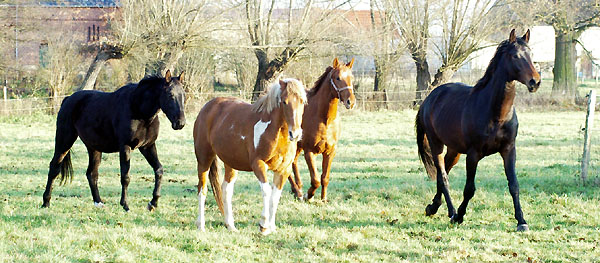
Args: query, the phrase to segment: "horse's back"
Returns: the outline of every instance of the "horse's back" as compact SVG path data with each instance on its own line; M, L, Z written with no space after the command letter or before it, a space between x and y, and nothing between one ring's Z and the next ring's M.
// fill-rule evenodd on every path
M464 151L466 146L462 137L462 118L466 103L472 90L472 87L462 83L448 83L435 88L424 101L419 110L426 133L430 140L440 141L444 144L460 152Z

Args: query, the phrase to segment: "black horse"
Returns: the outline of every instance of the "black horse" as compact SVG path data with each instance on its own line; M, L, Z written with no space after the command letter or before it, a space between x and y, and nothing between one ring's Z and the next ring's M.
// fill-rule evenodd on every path
M182 129L185 125L184 106L183 73L178 77L172 77L170 71L166 71L165 78L156 76L146 77L136 84L129 84L111 93L96 91L79 91L64 99L57 117L57 124L54 155L50 163L47 185L43 197L43 207L48 207L51 199L52 183L61 172L61 183L72 178L72 170L70 154L70 149L79 136L87 148L89 156L89 162L86 174L95 205L101 207L103 203L98 192L98 168L100 164L102 153L119 152L120 156L121 178L122 190L120 203L127 212L129 208L126 199L128 185L130 181L129 176L131 150L138 148L155 172L155 183L152 200L148 204L148 210L156 209L160 191L163 168L158 159L155 143L159 130L159 122L158 113L161 108L172 124L172 128L176 130Z
M469 200L473 197L475 190L474 180L478 162L486 156L499 152L504 160L504 167L515 210L515 217L518 222L517 231L528 231L528 226L523 217L519 199L519 188L515 170L515 139L517 135L518 123L517 116L513 106L515 95L515 80L527 86L529 92L535 92L540 86L540 76L532 64L528 44L530 34L529 29L523 37L517 38L513 29L508 40L501 42L484 75L474 87L458 83L445 84L434 89L424 101L417 114L415 124L417 136L418 152L428 174L433 178L437 177L437 191L430 205L426 206L426 215L434 215L441 204L441 197L443 193L448 209L448 215L453 223L462 223ZM466 164L467 178L464 190L464 200L456 212L449 195L447 174L459 159L460 154L467 154ZM442 157L444 146L448 147L446 155Z

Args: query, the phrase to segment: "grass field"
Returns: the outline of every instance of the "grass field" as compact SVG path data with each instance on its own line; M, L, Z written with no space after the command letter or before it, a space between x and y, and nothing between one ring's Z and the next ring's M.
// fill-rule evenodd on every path
M100 193L107 206L101 209L94 207L85 174L87 154L81 141L75 143L73 161L75 175L72 183L54 188L50 209L40 209L54 138L54 116L40 115L0 119L0 261L33 261L54 262L69 261L130 262L147 261L170 262L235 262L246 261L275 262L391 262L440 261L595 262L600 261L600 187L597 180L600 167L592 165L591 184L583 185L578 180L582 135L580 130L585 118L584 112L527 112L519 114L520 132L517 141L517 165L523 210L531 230L526 233L515 232L514 211L499 155L489 156L480 163L476 180L477 188L462 225L450 225L443 205L436 216L426 217L423 211L434 195L435 183L427 178L417 157L413 128L414 110L396 112L343 112L343 131L332 171L328 204L296 202L290 194L283 194L277 216L278 233L264 237L259 234L258 222L262 205L260 189L253 174L241 173L236 184L233 206L239 233L230 233L224 227L223 220L211 195L207 199L207 232L198 232L194 223L197 213L196 185L197 181L191 131L196 112L188 115L188 125L181 131L173 131L162 114L163 124L157 145L160 158L165 168L162 195L155 213L144 210L151 197L153 173L139 152L133 153L129 197L130 213L124 212L119 204L120 192L118 154L105 154L100 169ZM451 194L457 206L461 201L465 175L464 156L450 175ZM305 186L309 182L304 162L302 168ZM600 159L600 150L592 153L593 158ZM287 183L284 193L290 193Z

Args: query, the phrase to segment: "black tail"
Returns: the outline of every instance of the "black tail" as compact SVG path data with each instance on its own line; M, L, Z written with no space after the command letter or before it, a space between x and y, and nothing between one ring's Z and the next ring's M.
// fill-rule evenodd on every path
M73 169L72 167L70 149L66 154L63 160L60 164L60 174L61 172L60 183L62 185L64 185L67 180L70 183L72 181L73 173Z
M437 175L437 171L434 165L430 147L426 136L424 127L421 121L421 109L419 109L416 118L415 123L416 135L417 137L418 153L427 173L431 179L435 179Z
M222 196L221 184L219 176L217 162L216 157L211 164L209 171L209 178L215 199L220 211L221 211L222 215L224 215L224 210Z

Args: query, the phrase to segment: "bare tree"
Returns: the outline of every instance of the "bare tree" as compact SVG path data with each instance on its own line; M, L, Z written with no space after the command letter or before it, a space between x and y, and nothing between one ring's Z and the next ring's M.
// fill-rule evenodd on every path
M576 69L576 58L577 60L576 46L581 35L587 28L594 26L600 26L600 4L595 0L566 0L562 1L546 0L527 1L520 5L515 5L517 12L524 16L528 16L533 12L537 20L550 25L555 29L555 56L553 72L554 76L552 92L556 93L566 94L577 98Z
M430 37L429 31L430 23L430 14L431 4L430 0L389 0L390 6L389 12L393 13L395 23L401 34L401 37L416 66L416 80L417 84L416 91L416 100L418 104L424 97L424 93L429 87L431 80L427 58L428 44Z
M434 88L449 81L454 74L469 58L473 53L487 46L486 41L490 35L496 32L503 23L503 17L499 15L506 15L502 12L496 12L498 0L479 0L475 1L467 0L446 0L438 2L441 5L439 9L439 24L442 29L441 39L440 43L434 44L442 63L435 75L431 86Z
M313 0L302 0L298 1L290 0L287 6L273 0L247 0L243 2L244 13L249 39L258 63L257 76L253 91L253 101L257 98L262 90L271 82L305 49L309 46L321 41L326 41L335 30L331 30L335 21L342 14L336 14L337 9L348 1L325 1L315 4Z
M54 109L57 109L61 100L59 97L69 91L75 83L77 72L81 70L81 63L83 59L80 55L78 44L74 41L63 35L48 40L48 54L47 52L48 62L42 70L43 75L49 86L49 92L53 102Z
M392 12L385 11L390 9L387 1L370 0L371 35L369 33L369 39L373 44L374 49L373 53L375 68L374 91L384 90L388 84L390 72L394 62L398 60L400 54L399 49L399 45L394 36L396 32L392 16Z

